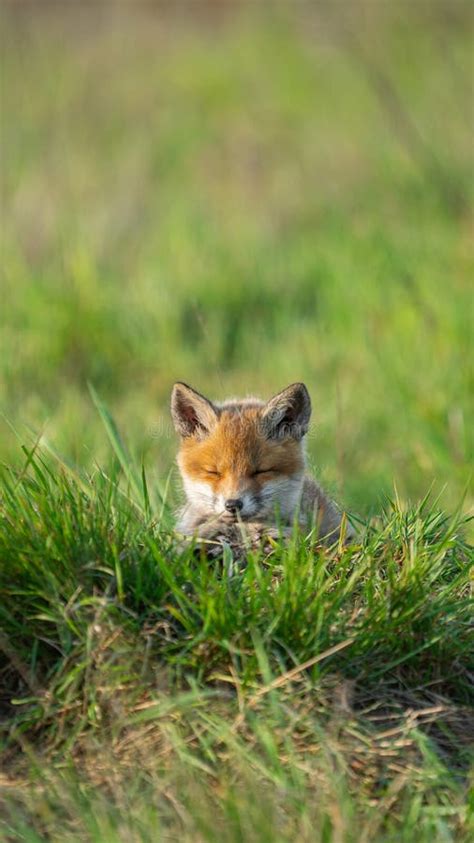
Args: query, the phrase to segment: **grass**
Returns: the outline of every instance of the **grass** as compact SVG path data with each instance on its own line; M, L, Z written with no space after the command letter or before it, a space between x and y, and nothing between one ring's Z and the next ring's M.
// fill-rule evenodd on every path
M361 532L361 543L341 552L315 549L307 538L295 536L289 548L277 545L269 556L250 554L245 567L231 571L224 560L211 565L191 551L180 553L165 522L147 522L143 511L117 483L119 470L76 478L37 452L28 453L24 470L4 472L2 491L0 647L4 657L2 701L5 784L9 784L4 831L15 827L21 839L154 840L159 832L166 838L217 840L225 833L235 840L394 839L428 839L436 831L440 839L468 839L472 818L464 798L474 724L472 713L472 551L462 538L462 523L445 516L426 500L408 511L395 502Z
M468 841L474 833L472 773L474 642L472 619L472 378L471 273L472 152L469 133L472 14L468 3L358 3L349 6L232 4L232 10L198 3L184 11L137 2L72 8L11 3L2 7L2 144L4 159L2 238L3 287L0 374L2 422L0 441L0 839L32 841L293 841L330 843ZM314 400L314 423L307 437L310 463L321 479L361 522L358 542L348 549L321 550L306 536L235 566L229 554L213 564L175 544L172 513L178 497L168 402L172 381L182 378L214 397L253 392L266 396L295 380L305 380Z

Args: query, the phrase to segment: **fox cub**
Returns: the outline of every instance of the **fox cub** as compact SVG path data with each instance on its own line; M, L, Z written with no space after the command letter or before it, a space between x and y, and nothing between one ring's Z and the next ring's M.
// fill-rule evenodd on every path
M180 514L177 531L186 535L206 538L232 524L274 528L278 525L292 525L296 521L304 528L317 527L320 540L330 545L340 538L347 540L353 537L353 531L341 512L306 471L304 440L311 414L311 400L306 386L301 383L292 384L265 403L255 398L214 403L184 383L175 383L172 394L171 411L175 428L181 438L178 461L187 501Z

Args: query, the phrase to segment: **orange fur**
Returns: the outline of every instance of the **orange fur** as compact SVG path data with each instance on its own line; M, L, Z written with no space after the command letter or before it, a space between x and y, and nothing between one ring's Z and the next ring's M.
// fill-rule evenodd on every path
M283 476L291 476L304 470L304 459L300 442L291 439L281 440L266 439L262 434L260 427L260 408L244 407L237 413L223 409L215 427L204 440L192 436L182 440L178 461L181 469L187 476L197 480L203 480L211 485L215 494L221 494L228 498L237 497L243 490L258 494L268 481Z

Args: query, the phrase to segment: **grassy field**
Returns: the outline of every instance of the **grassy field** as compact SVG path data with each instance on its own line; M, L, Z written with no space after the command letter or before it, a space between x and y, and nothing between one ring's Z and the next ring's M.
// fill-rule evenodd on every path
M472 282L473 117L472 6L465 2L314 4L147 4L135 2L74 5L9 3L1 11L2 289L0 344L0 839L7 841L231 841L237 843L329 843L469 841L474 833L472 750L474 730L471 484L473 447ZM361 523L360 538L352 548L323 551L301 536L266 557L250 553L245 569L178 551L172 535L172 511L180 496L168 402L173 380L183 379L214 398L251 393L267 396L295 380L305 380L313 398L314 423L308 437L310 463L322 481Z

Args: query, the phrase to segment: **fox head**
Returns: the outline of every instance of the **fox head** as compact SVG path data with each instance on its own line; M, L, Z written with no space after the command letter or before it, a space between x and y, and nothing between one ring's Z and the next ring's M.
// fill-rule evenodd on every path
M207 513L231 520L256 520L277 515L287 518L291 517L297 506L301 492L305 465L303 438L307 430L311 413L311 401L305 385L301 383L292 384L265 403L257 399L232 400L219 404L212 402L184 383L175 383L172 394L171 409L174 425L181 438L178 462L188 503Z

